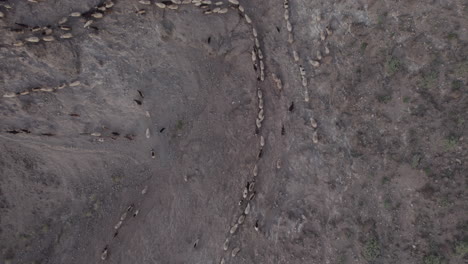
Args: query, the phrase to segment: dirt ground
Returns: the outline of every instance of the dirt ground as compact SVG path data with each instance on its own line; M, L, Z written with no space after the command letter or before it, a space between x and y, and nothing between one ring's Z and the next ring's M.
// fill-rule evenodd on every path
M229 1L178 4L157 0L167 7L158 7L154 1L120 0L114 2L59 0L0 0L0 264L59 264L106 263L130 264L305 263L330 264L380 263L459 264L468 262L468 164L468 3L464 0L284 0Z

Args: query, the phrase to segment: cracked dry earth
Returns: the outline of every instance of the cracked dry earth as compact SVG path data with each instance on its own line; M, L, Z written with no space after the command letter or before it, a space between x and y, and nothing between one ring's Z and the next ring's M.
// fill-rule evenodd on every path
M419 0L243 1L144 1L0 0L0 263L9 263L130 263L419 263L423 264L466 263L468 258L467 163L468 2L461 0Z

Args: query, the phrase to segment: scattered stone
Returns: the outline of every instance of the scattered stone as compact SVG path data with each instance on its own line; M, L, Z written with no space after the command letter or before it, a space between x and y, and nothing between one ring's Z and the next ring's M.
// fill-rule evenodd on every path
M81 13L79 12L72 12L70 15L70 17L80 17L81 15Z
M94 132L90 134L91 136L100 137L101 135L102 134L98 132Z

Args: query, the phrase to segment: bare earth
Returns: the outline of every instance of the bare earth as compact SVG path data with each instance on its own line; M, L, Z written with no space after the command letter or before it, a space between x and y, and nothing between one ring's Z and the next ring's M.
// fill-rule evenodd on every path
M0 0L0 264L81 264L88 263L149 264L287 263L346 264L376 263L429 264L460 264L468 262L468 119L468 2L464 0L289 0L246 0L201 4L166 4L166 8L157 7L156 1L117 0L112 3L93 0L36 0ZM80 17L69 16L76 11Z

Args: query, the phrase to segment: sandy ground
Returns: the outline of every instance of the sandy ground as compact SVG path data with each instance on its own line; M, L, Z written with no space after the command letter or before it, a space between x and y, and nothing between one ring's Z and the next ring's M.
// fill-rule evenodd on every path
M292 263L342 264L375 263L462 264L468 260L467 208L468 4L465 0L406 0L256 1L206 2L202 5L165 3L167 8L160 8L152 1L121 0L112 2L59 0L1 1L0 6L0 197L0 264L149 263Z

